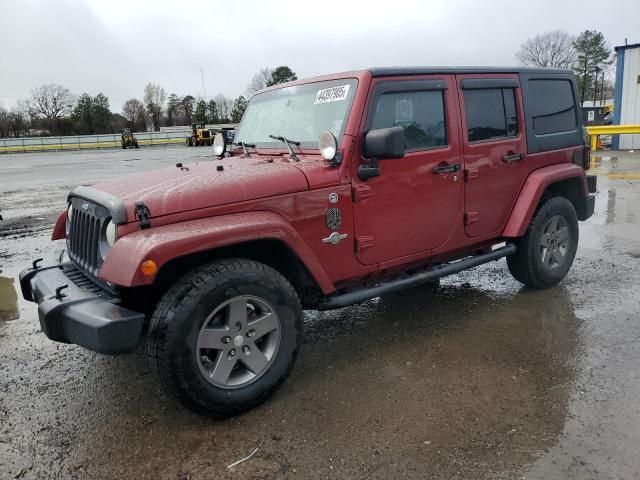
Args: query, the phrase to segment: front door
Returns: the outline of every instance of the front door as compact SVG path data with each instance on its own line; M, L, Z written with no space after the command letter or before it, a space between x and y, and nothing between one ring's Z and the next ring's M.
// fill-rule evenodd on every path
M463 190L461 151L459 144L458 100L453 76L441 75L408 80L384 78L375 79L371 87L368 110L363 121L362 135L372 129L400 126L404 128L407 148L404 158L380 161L380 176L363 181L357 178L357 167L368 162L365 158L357 158L353 171L355 245L358 259L362 264L370 265L428 251L444 244L450 235L456 221L461 221Z
M526 144L524 132L524 121L521 98L517 75L457 75L462 113L465 172L465 231L470 238L491 234L499 234L505 225L526 174Z

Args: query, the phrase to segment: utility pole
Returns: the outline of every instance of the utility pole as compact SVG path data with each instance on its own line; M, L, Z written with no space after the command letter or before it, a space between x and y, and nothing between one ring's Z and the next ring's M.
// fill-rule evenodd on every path
M597 65L595 68L595 75L594 88L593 105L596 106L597 97L598 89L598 75L600 71L600 69Z
M201 67L201 76L202 82L203 94L204 100L206 103L206 94L204 81L203 70Z

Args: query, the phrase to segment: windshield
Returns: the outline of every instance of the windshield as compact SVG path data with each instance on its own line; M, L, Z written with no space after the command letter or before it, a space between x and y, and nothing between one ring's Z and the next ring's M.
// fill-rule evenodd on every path
M318 140L321 133L328 130L332 132L339 142L344 131L347 118L355 94L357 79L342 79L288 87L257 94L251 100L243 116L235 141L254 145L264 148L283 148L283 142L269 137L271 135L280 136L299 143L301 148L318 148Z

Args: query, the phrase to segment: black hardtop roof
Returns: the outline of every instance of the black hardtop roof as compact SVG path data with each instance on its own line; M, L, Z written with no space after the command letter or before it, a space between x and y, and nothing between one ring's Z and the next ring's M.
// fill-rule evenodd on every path
M510 66L508 67L482 67L478 66L472 67L465 66L435 67L416 67L409 66L405 67L375 67L367 69L371 73L373 77L387 76L406 75L446 74L498 74L502 73L517 74L523 73L532 74L564 74L562 75L572 74L571 70L562 69Z

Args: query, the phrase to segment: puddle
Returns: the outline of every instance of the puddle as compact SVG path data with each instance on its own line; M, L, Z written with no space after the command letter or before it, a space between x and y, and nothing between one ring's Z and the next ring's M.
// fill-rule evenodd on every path
M14 278L0 277L0 322L17 319L19 317L18 302L18 298L14 283Z

